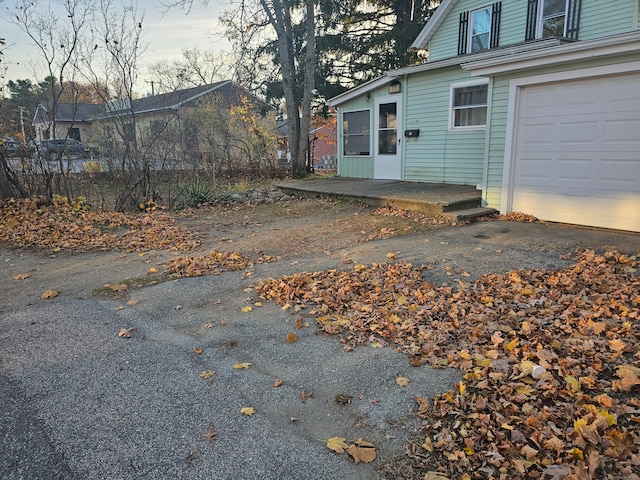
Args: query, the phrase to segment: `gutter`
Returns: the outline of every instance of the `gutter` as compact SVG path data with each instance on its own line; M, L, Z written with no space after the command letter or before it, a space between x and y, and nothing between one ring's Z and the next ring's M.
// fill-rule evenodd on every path
M475 76L486 76L569 62L602 57L636 53L640 53L640 31L624 34L554 46L543 50L527 51L507 56L496 57L465 62L460 65L463 70L469 71Z

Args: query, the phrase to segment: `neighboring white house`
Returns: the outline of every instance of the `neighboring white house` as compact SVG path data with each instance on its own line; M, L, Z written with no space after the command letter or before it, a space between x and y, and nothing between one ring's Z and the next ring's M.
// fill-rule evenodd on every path
M546 220L640 232L640 0L505 0L498 2L478 0L443 0L413 44L414 48L429 50L428 63L397 69L328 101L339 110L338 174L345 177L399 179L409 181L483 186L483 204L505 212L514 211L529 213Z

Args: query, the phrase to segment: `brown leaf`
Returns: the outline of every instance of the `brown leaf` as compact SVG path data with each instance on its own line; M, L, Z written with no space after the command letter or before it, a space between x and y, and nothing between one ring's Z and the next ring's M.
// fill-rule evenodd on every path
M597 450L591 450L588 457L589 472L590 478L594 478L597 469L601 466L601 461L600 456Z
M56 290L48 290L44 292L41 297L43 299L52 299L58 296L59 294L60 293Z
M327 444L326 443L327 448L337 453L342 454L348 447L345 441L345 438L341 437L333 437L328 439Z
M450 480L450 478L446 475L440 472L431 471L426 473L424 479L422 480Z
M277 378L274 383L274 387L277 388L284 384L283 383L283 380Z
M547 466L543 469L543 473L550 476L552 480L564 480L572 472L569 466L565 464L560 465L551 465Z
M211 424L207 429L207 431L199 436L197 438L198 441L206 440L208 444L209 443L218 436L218 432L213 431L213 424Z
M24 274L18 274L14 276L13 277L14 280L22 280L26 279L30 277L30 274L26 273L22 273Z
M254 408L252 407L244 407L240 409L241 414L243 414L249 416L253 416L255 413L256 412Z
M428 414L429 408L429 400L423 397L415 396L414 399L418 404L418 408L416 412L416 415L422 418L426 418Z
M526 459L530 460L534 458L535 458L539 451L533 448L528 445L524 445L520 450L520 452Z
M295 343L297 340L297 336L295 333L291 332L289 332L286 338L288 343Z
M361 461L365 463L369 463L376 459L376 451L373 444L362 439L363 438L358 438L354 443L347 448L347 453L353 457L355 463L357 464Z
M132 335L129 329L121 328L118 333L118 337L127 338L131 338L132 336Z

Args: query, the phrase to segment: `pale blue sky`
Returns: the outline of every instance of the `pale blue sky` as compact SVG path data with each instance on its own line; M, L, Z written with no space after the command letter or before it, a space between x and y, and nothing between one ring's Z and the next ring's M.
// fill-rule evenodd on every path
M228 0L211 0L206 8L198 0L194 0L192 11L187 16L179 9L173 9L163 16L157 0L138 0L138 13L144 12L144 40L148 46L142 58L141 78L146 76L146 66L163 59L169 60L181 58L182 50L196 46L202 50L212 50L217 51L229 49L228 43L218 35L212 35L213 32L220 31L218 20L219 14L228 4ZM6 43L4 59L6 68L5 81L28 78L39 81L43 79L43 75L34 76L33 59L37 57L37 51L30 44L30 39L14 25L8 22L8 9L13 8L13 0L0 0L0 37L5 39Z

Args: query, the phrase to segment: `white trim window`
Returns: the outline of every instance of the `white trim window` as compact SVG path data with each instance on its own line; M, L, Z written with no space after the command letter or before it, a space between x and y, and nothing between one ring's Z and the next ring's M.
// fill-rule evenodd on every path
M469 53L473 53L486 50L490 48L492 16L493 7L490 5L470 12L469 20L470 24L467 51Z
M502 2L499 1L492 4L474 10L461 12L460 16L458 32L458 55L483 51L491 48L495 48L499 46L500 23L502 6Z
M566 24L568 0L540 0L538 28L537 37L541 38L566 37Z
M525 32L525 41L529 41L538 38L554 38L565 37L575 40L579 40L580 26L580 19L582 7L582 0L527 0L527 12Z
M450 108L451 112L450 117L450 129L454 130L477 129L486 127L488 96L488 80L480 82L468 82L451 85Z
M343 112L342 118L343 152L344 156L371 156L371 113L369 109L355 111Z

